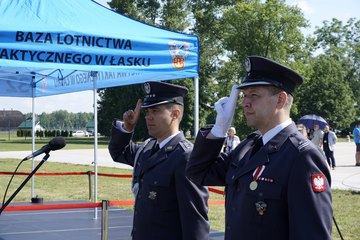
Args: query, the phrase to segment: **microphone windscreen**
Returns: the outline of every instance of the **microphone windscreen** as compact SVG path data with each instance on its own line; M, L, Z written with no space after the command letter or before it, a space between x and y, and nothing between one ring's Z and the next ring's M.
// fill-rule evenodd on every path
M66 145L64 137L59 136L54 138L49 142L50 151L51 150L53 151L56 150L63 148Z

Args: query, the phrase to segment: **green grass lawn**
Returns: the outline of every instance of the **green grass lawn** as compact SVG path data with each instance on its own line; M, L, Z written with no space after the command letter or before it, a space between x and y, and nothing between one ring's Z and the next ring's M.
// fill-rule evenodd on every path
M28 137L27 138L23 137L17 137L15 132L10 132L10 134L7 132L0 132L0 151L27 151L32 149L32 139ZM65 139L66 145L63 149L89 149L93 148L94 142L94 137L67 137ZM49 142L53 138L36 138L35 143L35 150L40 148ZM101 136L98 139L98 148L106 148L110 138Z

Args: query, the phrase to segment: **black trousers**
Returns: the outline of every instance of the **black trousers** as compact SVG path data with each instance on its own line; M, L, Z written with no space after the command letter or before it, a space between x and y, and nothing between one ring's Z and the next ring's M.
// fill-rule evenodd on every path
M327 161L330 167L336 167L336 165L334 155L334 151L329 150L331 149L326 149L326 147L324 150Z

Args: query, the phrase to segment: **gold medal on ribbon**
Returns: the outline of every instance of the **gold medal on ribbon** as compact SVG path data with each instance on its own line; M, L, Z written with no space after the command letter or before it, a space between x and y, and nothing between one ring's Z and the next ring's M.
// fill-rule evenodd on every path
M253 181L251 182L249 186L250 190L254 191L255 190L257 189L258 185L257 180L260 176L264 170L265 169L265 165L263 165L258 167L254 170L253 175Z
M255 181L252 181L249 186L250 190L254 191L255 190L257 189L258 185L259 184Z

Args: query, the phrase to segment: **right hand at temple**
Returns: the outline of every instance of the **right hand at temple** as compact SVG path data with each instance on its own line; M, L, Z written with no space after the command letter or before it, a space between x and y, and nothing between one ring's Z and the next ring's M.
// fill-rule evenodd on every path
M123 127L125 131L131 132L133 131L139 119L141 111L142 101L141 99L138 99L136 106L134 110L130 110L126 111L123 115Z

